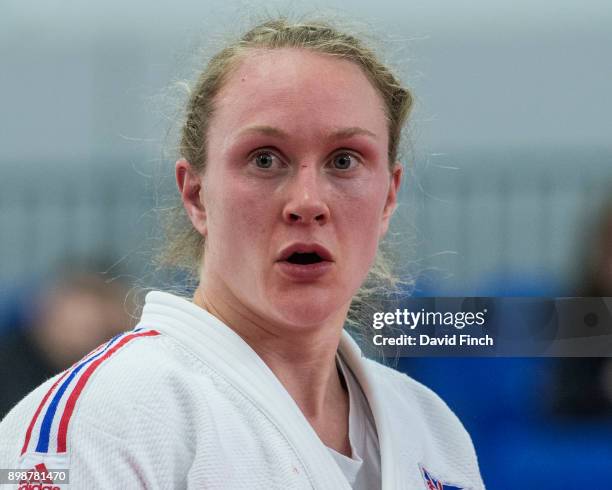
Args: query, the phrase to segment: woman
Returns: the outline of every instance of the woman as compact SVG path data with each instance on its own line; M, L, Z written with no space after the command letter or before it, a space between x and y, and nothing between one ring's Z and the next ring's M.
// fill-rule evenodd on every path
M403 169L396 160L400 133L411 105L411 95L360 41L321 23L292 24L281 18L258 25L214 57L200 77L189 102L176 171L179 192L191 226L186 236L179 235L178 251L192 253L199 264L200 281L192 302L167 293L149 292L139 326L94 352L73 368L34 391L6 418L0 429L2 444L0 467L69 468L74 488L293 488L342 489L483 488L471 440L452 412L433 393L404 375L362 357L343 327L353 298L374 263L378 247L395 209Z

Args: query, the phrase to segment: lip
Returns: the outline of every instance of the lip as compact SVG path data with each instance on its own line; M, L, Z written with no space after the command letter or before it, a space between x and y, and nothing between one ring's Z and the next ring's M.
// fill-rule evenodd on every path
M323 246L317 243L307 243L297 242L288 246L281 251L279 255L278 262L285 262L294 253L315 253L321 257L324 262L334 262L333 257L330 251ZM313 266L317 264L309 264Z
M323 261L318 263L303 265L295 264L285 261L280 261L275 263L283 275L293 281L300 282L310 282L318 280L327 274L333 268L333 262Z
M294 243L283 249L280 253L276 264L283 275L293 281L302 282L309 282L317 280L323 277L333 268L334 264L333 256L329 250L320 244L314 243ZM320 262L309 264L296 264L286 261L293 253L317 253L323 260Z

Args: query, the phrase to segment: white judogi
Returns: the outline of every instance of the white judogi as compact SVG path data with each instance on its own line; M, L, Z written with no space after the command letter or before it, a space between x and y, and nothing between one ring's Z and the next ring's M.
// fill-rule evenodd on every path
M135 331L127 333L87 356L83 362L43 384L19 403L0 424L0 467L31 469L44 462L46 469L70 469L70 486L56 485L60 489L135 488L160 489L350 489L348 482L333 457L274 374L242 338L211 314L186 300L166 293L149 292L140 322ZM381 455L382 490L427 489L422 469L440 481L459 488L484 489L470 437L454 414L433 392L407 376L365 358L349 335L343 332L338 353L351 370L368 400L376 427Z

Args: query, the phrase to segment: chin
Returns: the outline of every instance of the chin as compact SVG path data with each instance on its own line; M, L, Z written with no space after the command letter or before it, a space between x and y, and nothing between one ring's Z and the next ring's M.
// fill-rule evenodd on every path
M269 306L273 312L273 316L277 318L279 322L297 330L303 330L320 326L330 321L336 321L340 317L343 322L347 311L347 302L334 299L331 294L311 294L305 293L298 296L285 295L281 298L277 297Z

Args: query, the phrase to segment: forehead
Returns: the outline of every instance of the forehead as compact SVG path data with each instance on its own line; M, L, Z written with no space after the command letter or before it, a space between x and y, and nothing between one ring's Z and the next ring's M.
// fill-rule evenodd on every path
M273 50L249 50L231 74L215 99L215 115L210 128L222 129L225 134L240 130L248 125L265 125L279 128L286 132L314 136L348 127L359 127L377 135L382 145L387 143L387 123L382 98L359 66L351 61L302 49L277 49Z

